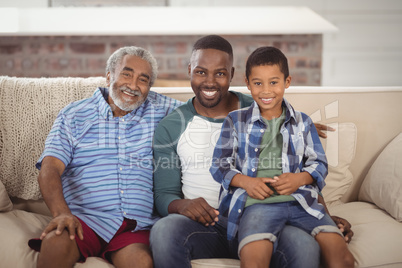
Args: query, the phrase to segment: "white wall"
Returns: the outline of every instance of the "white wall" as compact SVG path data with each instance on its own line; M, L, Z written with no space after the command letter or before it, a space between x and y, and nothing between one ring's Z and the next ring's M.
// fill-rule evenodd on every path
M8 7L27 8L39 8L48 7L49 1L47 0L0 0L0 7Z
M343 9L329 5L326 12L321 14L341 30L335 34L328 34L324 36L323 68L322 70L323 78L323 85L356 86L360 85L365 86L393 86L402 85L402 1L398 0L393 1L389 0L381 1L349 1L349 3L358 3L358 6L348 7L347 1L341 1L337 0L336 2L341 4L344 2Z
M170 5L206 5L210 6L233 5L259 5L278 6L283 5L307 6L338 27L339 32L324 35L323 48L322 85L327 86L402 86L402 0L297 0L246 0L208 0L204 1L192 0L170 0ZM265 14L254 14L257 16Z

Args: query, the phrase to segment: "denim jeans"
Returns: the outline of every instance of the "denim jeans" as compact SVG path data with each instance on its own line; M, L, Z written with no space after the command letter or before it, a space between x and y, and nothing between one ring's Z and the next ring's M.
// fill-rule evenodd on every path
M191 259L214 258L238 258L237 250L238 244L237 240L228 241L226 231L226 219L221 217L218 223L213 226L207 227L184 216L177 214L172 214L161 219L152 227L150 238L151 248L154 261L154 267L159 268L191 268ZM307 233L295 227L290 226L286 226L278 238L274 246L275 249L272 258L271 267L286 268L300 268L304 267L309 268L319 267L320 253L318 243Z
M325 213L324 217L319 219L307 213L307 211L296 201L286 202L267 204L254 204L245 208L241 217L238 230L239 252L243 246L253 241L268 240L274 243L285 226L289 225L294 226L303 230L314 237L317 234L321 232L330 232L337 233L342 236L342 234L339 229L329 215Z

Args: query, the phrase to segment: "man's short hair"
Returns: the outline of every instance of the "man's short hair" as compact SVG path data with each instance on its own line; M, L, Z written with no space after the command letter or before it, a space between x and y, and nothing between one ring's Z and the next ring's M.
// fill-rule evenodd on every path
M227 40L220 36L216 35L209 35L203 37L196 41L196 42L193 47L192 52L202 49L214 49L222 51L228 53L230 57L230 59L233 59L233 50L231 45Z
M289 76L289 72L288 63L286 56L278 49L274 47L268 46L258 48L251 53L247 60L246 67L246 78L248 79L251 72L252 67L266 65L278 65L281 71L284 75L285 80Z
M127 46L118 49L110 56L107 62L106 69L106 76L109 71L113 80L114 80L114 76L117 65L121 63L123 59L126 55L136 56L146 61L150 64L151 68L151 72L152 72L150 80L150 86L152 86L157 78L158 70L158 66L156 60L151 53L143 48L134 46Z

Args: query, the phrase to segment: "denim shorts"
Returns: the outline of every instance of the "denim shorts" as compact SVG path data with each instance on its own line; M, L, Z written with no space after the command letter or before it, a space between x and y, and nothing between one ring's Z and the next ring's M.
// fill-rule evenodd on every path
M273 243L275 242L279 234L285 225L291 225L299 228L314 236L321 232L326 232L337 233L343 236L339 229L329 215L325 214L323 218L319 219L307 213L303 207L296 201L290 201L292 202L287 202L267 204L254 204L245 208L240 220L238 232L239 245L238 252L240 253L241 248L246 244L254 241L265 240L269 240Z

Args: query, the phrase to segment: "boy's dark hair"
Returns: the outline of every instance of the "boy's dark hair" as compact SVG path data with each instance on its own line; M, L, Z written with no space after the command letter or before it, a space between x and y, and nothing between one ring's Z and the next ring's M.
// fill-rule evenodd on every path
M246 78L248 79L251 72L252 67L264 65L278 65L281 71L284 75L285 80L289 76L289 72L288 63L286 56L278 49L274 47L267 46L261 47L256 49L255 51L251 53L247 60L246 67Z
M196 41L196 43L194 44L192 52L193 52L200 49L214 49L222 51L228 53L231 59L233 59L233 50L231 45L227 40L220 36L216 35L209 35L203 37Z

